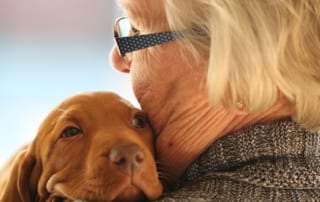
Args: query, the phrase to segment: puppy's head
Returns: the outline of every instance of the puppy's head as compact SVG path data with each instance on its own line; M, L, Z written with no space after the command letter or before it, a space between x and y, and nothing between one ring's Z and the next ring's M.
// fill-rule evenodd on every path
M71 200L102 201L112 201L137 200L143 197L154 199L160 196L162 187L158 179L154 158L153 135L145 114L134 107L122 98L112 93L106 92L94 92L86 94L79 94L67 99L51 112L40 126L38 133L28 152L28 165L32 171L27 178L31 180L29 187L36 187L39 199L45 200L49 195Z

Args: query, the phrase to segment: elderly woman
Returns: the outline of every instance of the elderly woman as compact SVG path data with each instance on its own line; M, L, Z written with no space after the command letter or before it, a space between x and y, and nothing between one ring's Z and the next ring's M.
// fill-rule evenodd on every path
M160 201L313 201L320 200L320 134L316 132L320 127L320 1L310 0L171 0L119 0L128 18L120 18L115 24L115 37L117 42L110 55L112 65L121 72L130 73L134 92L143 110L147 112L157 137L156 146L161 170L174 185L172 190L166 192Z

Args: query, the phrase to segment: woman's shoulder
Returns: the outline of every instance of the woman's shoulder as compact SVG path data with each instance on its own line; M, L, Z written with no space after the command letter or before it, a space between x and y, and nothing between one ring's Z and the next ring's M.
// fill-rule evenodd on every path
M212 176L205 179L201 179L192 183L190 182L186 184L179 189L171 192L165 193L161 199L157 200L157 202L206 202L219 201L223 202L230 201L289 201L317 201L320 197L320 188L306 189L289 189L273 188L258 186L248 183L236 180L227 177L216 175L218 176Z
M320 134L311 132L301 127L293 121L289 120L282 120L272 122L254 125L232 133L222 138L213 144L190 166L182 177L178 187L175 191L166 193L161 201L194 201L238 201L235 199L241 199L271 201L279 200L289 201L320 198Z

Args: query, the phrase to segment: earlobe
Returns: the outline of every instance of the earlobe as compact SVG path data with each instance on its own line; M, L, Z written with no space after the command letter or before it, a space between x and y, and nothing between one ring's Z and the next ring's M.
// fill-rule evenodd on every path
M248 115L249 113L246 109L245 105L241 102L237 102L234 107L233 112L238 115Z

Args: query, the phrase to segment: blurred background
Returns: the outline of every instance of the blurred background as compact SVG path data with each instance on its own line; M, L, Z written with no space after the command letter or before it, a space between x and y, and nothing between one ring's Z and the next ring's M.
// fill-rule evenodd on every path
M51 109L64 99L72 94L89 90L107 90L116 92L131 101L134 105L138 106L131 90L129 76L118 72L112 68L109 62L109 52L113 44L113 33L112 29L113 21L122 14L120 9L115 0L57 0L53 1L45 0L0 0L0 124L0 166L22 145L32 140L36 133L38 126Z

